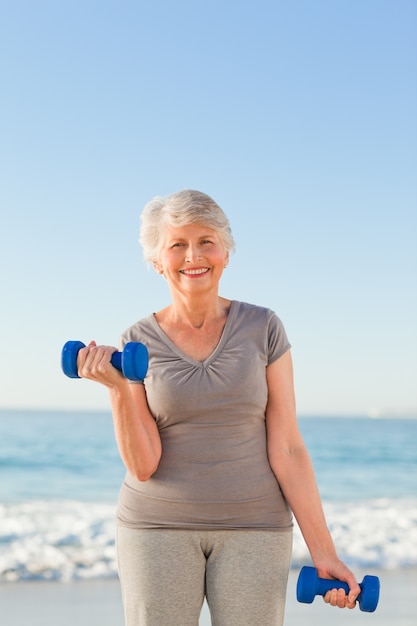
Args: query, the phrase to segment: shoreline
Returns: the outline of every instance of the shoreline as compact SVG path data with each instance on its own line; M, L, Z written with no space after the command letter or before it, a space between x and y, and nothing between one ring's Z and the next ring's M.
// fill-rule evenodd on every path
M40 581L28 581L5 583L0 583L0 605L4 622L12 626L59 626L103 626L124 626L119 580L94 580L64 583ZM380 626L412 626L416 623L414 600L417 584L417 569L388 570L362 572L355 572L360 582L366 573L379 576L381 583L381 592L379 604L375 612L371 614L362 612L358 608L353 611L336 609L325 604L319 596L312 604L303 604L296 602L295 593L298 571L291 570L288 584L285 626L327 626L342 625L353 619L355 626L371 626L376 623ZM204 605L200 619L200 626L210 626L208 607Z

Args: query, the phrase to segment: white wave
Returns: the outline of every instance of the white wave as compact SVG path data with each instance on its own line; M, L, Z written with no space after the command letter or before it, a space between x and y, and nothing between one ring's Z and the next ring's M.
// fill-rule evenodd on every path
M0 506L0 581L10 581L36 579L68 581L80 579L107 578L115 577L117 573L116 556L114 541L114 506L109 504L86 503L74 501L36 501L28 503Z
M36 579L66 581L83 579L112 578L117 577L117 564L114 540L114 524L115 506L111 504L90 503L74 501L32 501L18 504L0 505L0 582ZM325 503L326 518L340 556L351 568L372 569L396 569L417 566L417 500L380 500L357 502ZM311 560L297 524L294 533L294 543L292 567L297 569Z
M369 501L349 502L326 502L324 506L327 522L341 559L345 561L350 567L363 569L372 568L392 570L417 566L417 500L411 499L394 500L390 499L378 499ZM310 559L298 525L295 525L294 533L293 566L299 566L307 563Z

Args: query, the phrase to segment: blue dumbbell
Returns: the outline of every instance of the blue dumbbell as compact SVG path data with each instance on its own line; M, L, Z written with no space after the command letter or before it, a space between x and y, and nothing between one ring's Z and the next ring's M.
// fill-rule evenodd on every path
M312 603L316 595L320 595L324 596L329 590L343 588L347 594L349 591L349 587L346 583L339 580L324 579L318 577L317 571L314 567L304 566L300 572L297 584L297 601L305 603ZM378 604L380 588L380 582L378 577L367 575L360 584L361 591L357 599L361 611L368 612L374 612Z
M129 342L124 347L123 352L114 352L111 357L111 364L117 369L122 372L126 378L135 381L141 381L145 378L148 367L148 352L146 347L142 343L136 342ZM65 343L62 351L61 360L62 369L65 375L71 378L79 378L77 364L77 358L79 350L85 347L85 344L79 341L69 341Z

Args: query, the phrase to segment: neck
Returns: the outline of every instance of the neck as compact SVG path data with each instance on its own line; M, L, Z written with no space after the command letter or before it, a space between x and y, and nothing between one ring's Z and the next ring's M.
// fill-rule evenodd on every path
M173 323L186 325L195 328L202 328L207 324L224 318L227 313L229 302L221 297L216 296L216 298L208 298L200 297L191 300L187 299L186 301L180 298L175 298L169 308L169 318Z

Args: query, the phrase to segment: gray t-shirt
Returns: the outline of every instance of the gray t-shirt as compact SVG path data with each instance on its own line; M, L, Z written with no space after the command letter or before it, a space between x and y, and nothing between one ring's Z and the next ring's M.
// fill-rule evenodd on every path
M292 516L268 461L266 441L265 414L267 401L266 366L284 354L290 347L283 325L274 312L268 309L236 301L232 301L222 336L213 353L203 362L193 360L183 353L167 336L152 315L134 324L121 336L121 346L130 341L140 341L147 346L149 353L149 369L144 381L149 406L158 426L162 443L162 455L158 469L148 481L140 482L127 473L121 489L117 514L117 524L131 528L202 529L257 529L286 531L292 528Z

